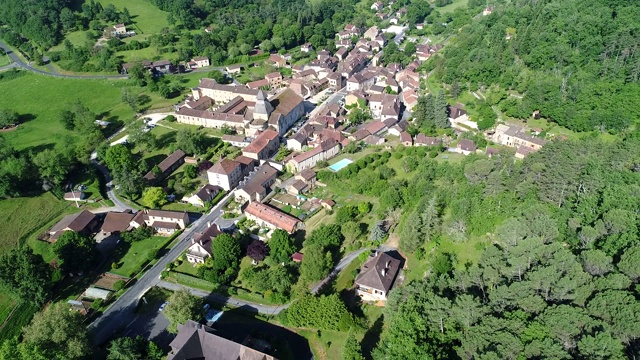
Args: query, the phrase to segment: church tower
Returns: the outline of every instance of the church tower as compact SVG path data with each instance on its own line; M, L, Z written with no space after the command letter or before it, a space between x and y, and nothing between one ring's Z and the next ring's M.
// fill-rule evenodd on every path
M271 103L267 100L267 96L264 90L260 90L257 95L256 98L255 108L253 113L254 119L268 120L270 116L274 109Z

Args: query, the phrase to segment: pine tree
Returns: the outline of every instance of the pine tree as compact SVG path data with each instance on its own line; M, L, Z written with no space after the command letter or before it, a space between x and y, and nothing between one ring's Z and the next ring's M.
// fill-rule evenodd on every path
M342 353L342 360L364 360L361 349L360 345L357 341L352 331L350 331L344 345Z
M435 99L434 104L434 120L436 128L449 128L450 124L448 118L448 106L445 98L444 91L441 89Z

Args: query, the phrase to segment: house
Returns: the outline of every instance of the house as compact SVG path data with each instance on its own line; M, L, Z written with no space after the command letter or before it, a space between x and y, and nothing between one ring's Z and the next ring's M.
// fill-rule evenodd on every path
M304 183L308 185L312 188L315 186L316 178L316 172L311 169L307 169L302 171L295 176L295 179L303 181Z
M417 23L416 25L415 23L416 29L421 30L425 29L424 28L424 23Z
M158 73L166 74L174 72L174 68L170 60L160 60L158 61L153 62L151 66L152 70Z
M239 74L243 69L244 68L240 65L230 65L225 68L225 69L228 74Z
M80 211L81 212L65 216L49 230L49 242L54 242L58 239L60 235L66 231L72 231L86 235L92 233L97 224L97 219L95 215L87 210Z
M381 11L384 7L384 4L382 2L378 1L371 5L370 9L379 12L377 11Z
M224 338L215 334L213 329L189 319L184 325L178 325L178 333L170 344L171 350L167 356L166 360L193 360L195 359L206 360L278 360L276 358L265 353L266 349L260 351L244 345Z
M218 235L222 233L219 228L218 225L209 223L207 228L204 232L198 233L191 239L191 244L187 250L186 255L187 260L192 264L201 264L205 262L206 258L212 256L212 251L211 246L213 241Z
M489 6L485 8L482 13L483 16L487 16L491 14L494 10L494 8L493 6Z
M415 146L440 146L441 144L441 140L437 138L433 137L428 137L424 134L421 133L416 136L415 142Z
M205 207L206 203L214 199L222 190L222 188L218 186L209 184L205 184L196 192L188 196L183 197L182 201L198 207Z
M256 222L260 226L272 229L282 229L290 234L296 231L301 225L300 220L273 207L257 202L251 202L245 210L247 218Z
M496 129L492 137L492 140L497 143L502 145L516 148L523 147L529 148L535 151L540 150L546 143L544 139L537 138L527 133L523 128L516 126L510 126L502 124L499 124Z
M311 43L306 43L302 45L301 44L300 51L303 52L307 53L313 51L313 47Z
M269 88L270 86L269 81L266 79L259 79L261 80L251 81L253 82L248 82L245 86L250 89L260 89Z
M413 140L410 134L406 132L402 132L400 135L400 139L401 143L405 146L412 146L413 144Z
M222 137L222 141L228 143L233 146L240 148L243 148L249 145L250 143L247 138L243 136L231 135L223 135Z
M273 72L266 75L265 74L265 78L268 82L270 87L274 89L280 88L282 86L283 76L278 72Z
M114 36L125 35L127 32L125 24L121 23L113 26L113 27L112 33Z
M367 136L372 135L364 128L362 128L357 131L349 136L349 140L350 139L353 141L359 141L364 140Z
M350 77L347 81L347 91L351 92L359 90L366 90L370 88L375 82L375 77L366 75L362 73L356 73Z
M334 206L336 205L335 201L334 201L330 199L325 199L321 201L321 205L327 210L333 210Z
M489 147L487 147L485 151L485 155L490 158L491 158L495 155L499 153L499 150L495 148Z
M246 174L242 168L242 164L236 161L224 158L210 168L207 172L208 179L210 185L218 186L227 191L235 188Z
M363 127L368 131L369 134L373 135L377 135L382 133L387 129L383 121L372 121L368 123Z
M244 183L240 184L234 193L236 201L240 203L246 202L261 201L267 194L271 186L275 183L278 171L267 163L264 163L255 170Z
M285 67L287 64L287 60L283 57L277 54L271 54L266 62L273 65L277 68Z
M376 38L380 32L379 28L377 26L373 26L368 29L367 29L363 35L363 38L371 40Z
M286 189L288 193L295 196L298 195L302 194L308 191L308 186L304 181L297 179L296 179L286 186Z
M100 230L103 236L108 236L128 231L131 227L131 221L134 217L134 214L130 211L125 212L108 212L103 222L102 226Z
M149 171L144 177L144 179L153 184L157 183L161 181L167 176L169 175L184 163L184 159L186 155L185 152L179 149L165 158L158 166L160 170L161 174L160 178L156 178L156 176L153 171Z
M461 139L458 143L456 149L457 152L462 154L465 155L465 156L475 152L477 148L474 142L470 140L466 139Z
M327 75L326 79L328 80L329 84L330 87L335 90L338 90L344 87L344 82L341 74L337 72L332 72Z
M148 210L146 209L139 212L145 225L154 229L156 233L167 236L172 234L179 229L185 229L187 225L189 225L190 221L188 213L184 212L156 210ZM142 225L137 222L140 215L136 214L131 222L134 223L133 227L138 227Z
M275 130L267 129L261 133L246 147L242 150L242 154L247 157L257 160L267 159L276 153L280 145L279 134Z
M301 132L297 132L297 133L287 139L287 148L294 151L302 151L302 148L307 145L307 136Z
M327 160L337 155L340 150L340 143L333 139L330 139L323 141L313 149L293 157L292 159L287 162L287 167L291 173L296 173L301 172L301 171L315 167L319 161Z
M303 261L303 254L299 252L295 252L291 257L293 262L295 262L299 263Z
M346 59L348 52L348 47L339 47L335 54L336 58L340 61L344 61Z
M375 15L378 19L382 20L386 20L388 18L388 14L385 12L379 12Z
M516 151L515 157L519 159L523 159L530 154L535 152L538 151L533 148L522 145L518 147Z
M76 201L76 202L80 201L84 202L86 199L86 195L84 191L73 191L69 192L64 193L64 200L69 201Z
M210 61L208 57L204 56L199 56L201 57L196 57L191 60L194 64L195 63L196 68L201 68L210 66Z
M363 140L365 144L366 144L370 146L375 146L382 145L385 141L386 140L382 137L374 135L369 135Z
M360 272L355 280L356 293L365 301L386 301L400 269L401 261L384 252L374 252L363 265Z

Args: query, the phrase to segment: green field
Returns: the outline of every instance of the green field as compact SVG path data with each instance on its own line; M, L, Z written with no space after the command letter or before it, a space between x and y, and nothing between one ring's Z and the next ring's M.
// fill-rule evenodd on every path
M95 41L89 39L86 35L90 32L87 30L79 30L75 31L65 34L65 40L69 40L74 46L83 46L89 41L95 44ZM61 43L51 48L50 51L61 51L65 49L64 42Z
M112 4L120 11L126 7L132 16L132 20L135 24L132 28L128 24L127 29L135 31L139 34L153 34L158 33L165 27L169 26L167 19L168 13L160 10L149 1L139 0L134 1L122 0L102 0L98 1L104 6L108 4Z
M6 199L0 201L0 213L4 215L0 219L0 252L3 253L11 249L24 242L25 237L36 236L42 226L52 221L56 221L65 211L71 204L67 202L59 200L50 193L46 193L35 197L25 197Z
M454 1L450 4L440 8L435 9L442 13L447 13L452 12L457 9L463 7L464 7L468 4L468 0L452 0Z
M28 119L14 131L3 133L4 137L17 149L21 150L26 149L39 150L34 147L52 145L66 136L77 137L75 133L65 130L58 120L58 114L72 103L79 100L91 110L97 114L103 114L103 118L124 120L132 116L133 112L127 105L121 102L121 88L128 83L124 81L95 80L58 78L29 74L10 80L0 82L0 88L9 89L0 99L0 108L14 110Z

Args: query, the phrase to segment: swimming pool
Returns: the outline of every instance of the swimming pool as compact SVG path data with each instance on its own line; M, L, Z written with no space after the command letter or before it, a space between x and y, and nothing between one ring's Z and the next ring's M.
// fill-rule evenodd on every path
M336 172L354 162L352 160L348 159L345 158L330 166L329 167L332 171Z

